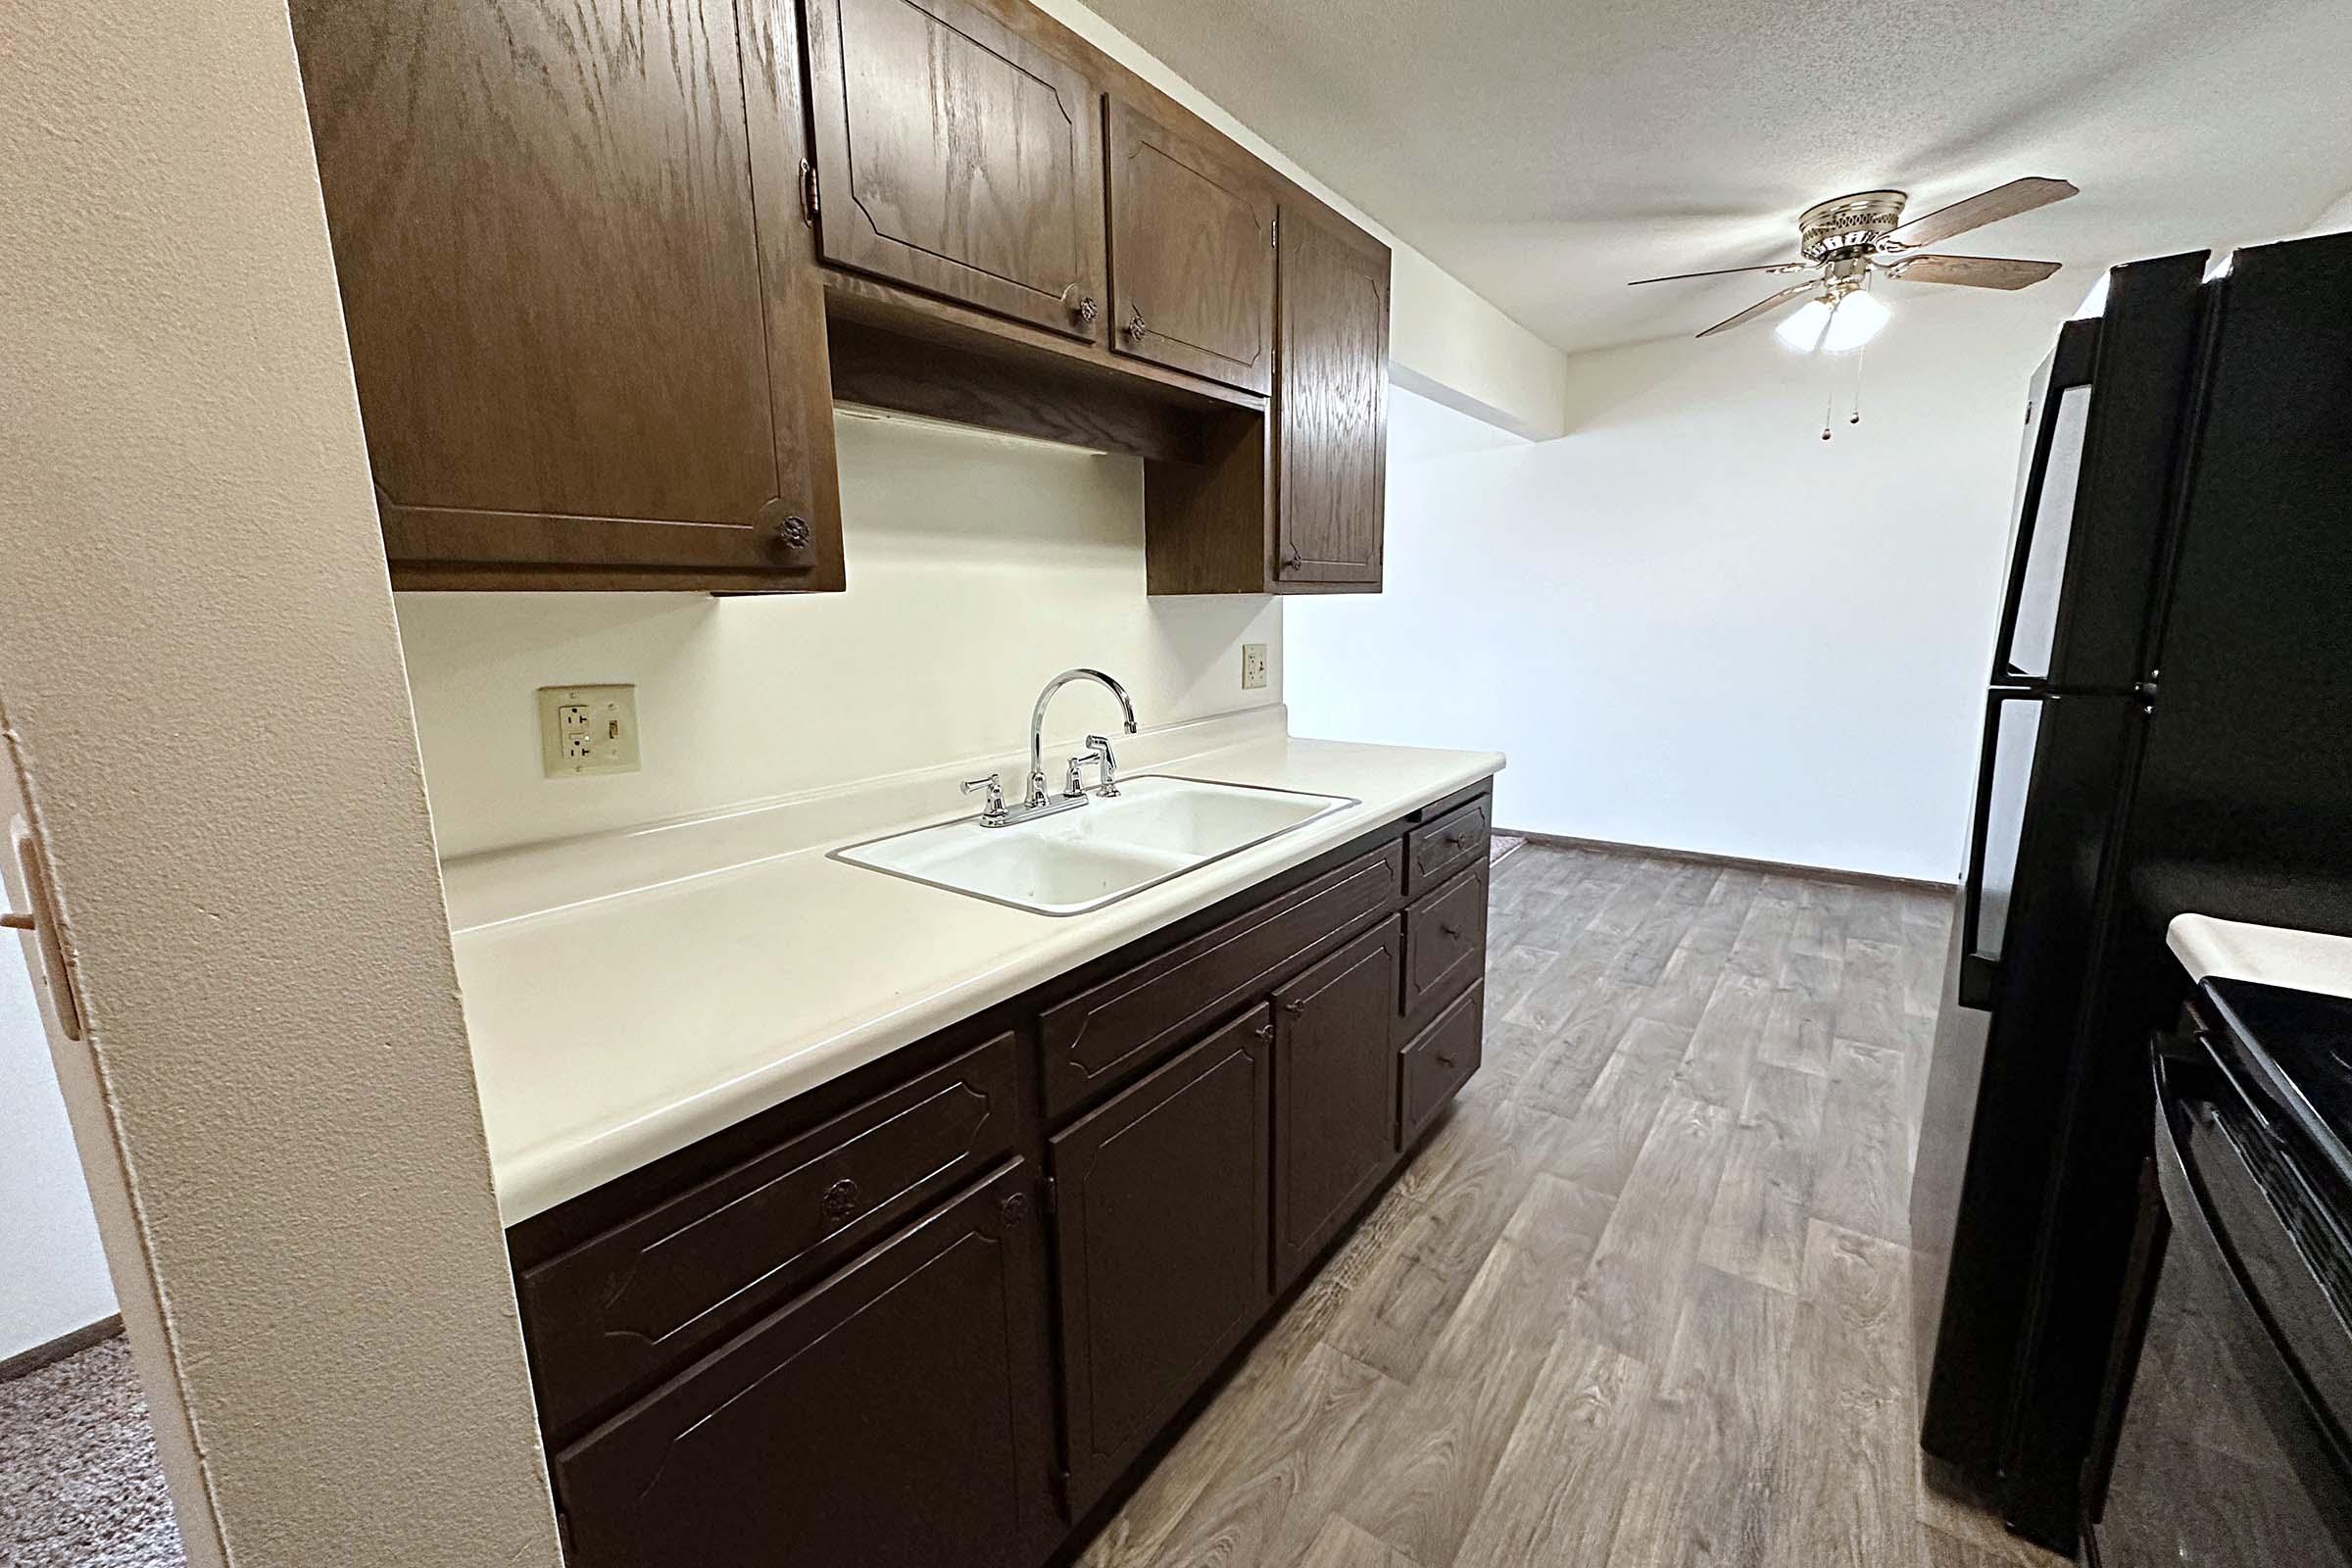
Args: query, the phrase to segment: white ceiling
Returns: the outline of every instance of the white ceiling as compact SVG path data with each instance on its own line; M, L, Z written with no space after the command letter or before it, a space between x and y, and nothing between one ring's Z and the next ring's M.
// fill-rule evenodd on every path
M1910 190L1914 216L2024 173L2072 178L2083 195L1946 243L1948 251L2062 260L2072 269L2039 288L2079 300L2098 268L2137 256L2278 235L2301 227L2352 183L2352 0L1088 0L1092 7L1333 187L1540 335L1570 352L1700 328L1771 291L1775 279L1750 277L1625 288L1631 278L1781 260L1794 252L1793 215L1814 200L1881 185Z

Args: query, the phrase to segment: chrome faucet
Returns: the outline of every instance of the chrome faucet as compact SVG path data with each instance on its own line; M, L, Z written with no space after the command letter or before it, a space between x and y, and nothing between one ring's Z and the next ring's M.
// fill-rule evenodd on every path
M1102 671L1083 666L1062 671L1045 685L1033 710L1029 749L1028 794L1022 810L1033 813L1048 805L1046 777L1042 764L1042 731L1049 705L1055 694L1065 685L1078 680L1092 680L1105 687L1121 706L1125 734L1137 734L1137 723L1130 696L1119 682ZM1105 792L1115 794L1107 740L1101 741L1100 754L1106 759L1103 783L1112 787ZM1088 737L1091 749L1099 738Z
M968 781L962 787L966 794L987 791L987 808L977 820L982 827L1000 827L1084 806L1089 798L1083 784L1082 769L1090 763L1099 765L1100 781L1094 793L1104 798L1117 796L1116 758L1107 736L1088 735L1086 753L1068 760L1063 793L1058 797L1049 796L1042 755L1042 731L1050 701L1061 687L1075 680L1092 680L1105 687L1120 703L1125 734L1138 733L1132 699L1118 681L1101 670L1081 667L1063 671L1046 684L1032 711L1027 788L1021 805L1006 807L996 776Z

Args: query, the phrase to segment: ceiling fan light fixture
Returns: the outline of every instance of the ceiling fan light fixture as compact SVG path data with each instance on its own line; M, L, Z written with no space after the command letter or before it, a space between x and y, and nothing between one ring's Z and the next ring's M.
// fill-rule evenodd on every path
M1808 301L1775 325L1775 333L1784 345L1798 353L1811 354L1821 347L1836 315L1836 308L1825 299L1817 298Z
M1843 353L1859 349L1871 341L1887 324L1889 309L1867 290L1857 290L1847 294L1838 302L1822 336L1821 347L1827 353Z

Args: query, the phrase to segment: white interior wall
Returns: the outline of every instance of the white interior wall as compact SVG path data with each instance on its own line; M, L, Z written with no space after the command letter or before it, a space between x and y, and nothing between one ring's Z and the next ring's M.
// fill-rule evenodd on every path
M90 1326L116 1311L114 1293L27 970L10 943L0 943L0 1362Z
M0 818L26 808L88 1037L54 1057L193 1567L400 1563L405 1568L557 1568L561 1557L491 1180L295 54L283 0L205 0L133 8L33 0L10 8L0 74Z
M2016 295L1907 292L1867 365L1865 422L1820 440L1825 395L1850 399L1852 362L1812 363L1783 351L1766 328L1703 342L1678 338L1572 359L1568 436L1548 442L1407 459L1392 466L1384 595L1298 601L1288 607L1288 702L1298 733L1507 750L1513 765L1496 786L1499 823L1544 832L1938 880L1958 874L2027 382L2079 291L2060 287ZM1461 416L1401 392L1392 406L1400 444Z
M925 423L837 416L849 592L808 596L401 594L398 602L440 850L447 855L704 811L1019 747L1041 686L1064 667L1097 664L1129 686L1142 723L1152 727L1281 700L1282 602L1266 596L1145 596L1141 461ZM552 781L541 776L536 687L608 681L637 684L643 771ZM1065 689L1049 715L1049 739L1073 741L1118 720L1109 696L1091 686ZM1269 685L1247 692L1240 685L1243 642L1270 644Z

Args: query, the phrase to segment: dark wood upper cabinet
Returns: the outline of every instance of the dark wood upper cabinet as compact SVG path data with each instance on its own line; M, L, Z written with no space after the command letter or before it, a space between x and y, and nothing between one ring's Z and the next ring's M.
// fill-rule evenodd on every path
M1261 1003L1052 1139L1051 1168L1056 1185L1057 1263L1064 1369L1064 1425L1071 1508L1081 1513L1117 1478L1263 1314L1270 1300L1267 1271L1269 1089L1274 1029L1269 1008Z
M1390 258L1386 248L1350 227L1294 203L1283 210L1279 254L1279 342L1281 359L1274 424L1276 454L1274 581L1280 588L1378 587L1381 577L1385 502Z
M1030 1568L1059 1530L1049 1492L1051 1413L1032 1166L1016 1165L982 1183L557 1455L552 1468L567 1515L573 1568L704 1568L710 1564L798 1563L884 1568Z
M1104 240L1099 89L1083 73L968 0L809 0L808 40L818 181L818 224L825 261L1092 342L1103 332Z
M397 588L838 590L846 586L832 417L835 398L1144 458L1148 591L1156 594L1378 591L1381 575L1389 284L1387 248L1139 76L1023 0L592 0L554 9L514 0L289 0L391 575Z
M1402 944L1401 923L1395 917L1315 965L1276 993L1275 1205L1274 1288L1287 1290L1355 1210L1389 1167L1393 1159L1397 1057L1394 1037Z
M589 0L557 11L513 0L294 0L291 10L388 556L396 586L839 588L843 584L821 296L797 213L802 114L792 0L746 0L742 16L723 0L685 0L661 8Z
M1125 102L1112 97L1105 108L1112 301L1112 347L1119 352L1261 394L1272 390L1274 358L1276 204L1257 173L1164 126Z

